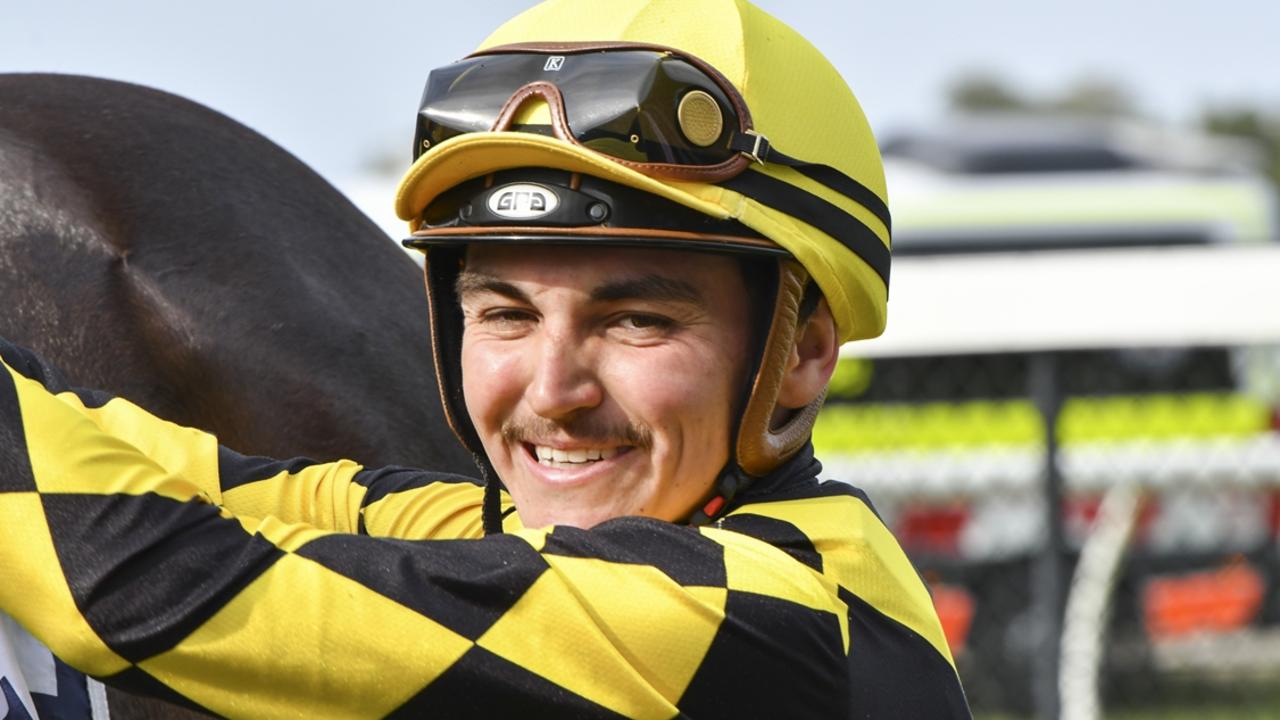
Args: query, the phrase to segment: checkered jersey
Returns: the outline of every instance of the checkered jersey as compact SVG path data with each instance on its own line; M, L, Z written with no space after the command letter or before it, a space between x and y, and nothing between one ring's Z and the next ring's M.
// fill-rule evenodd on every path
M888 532L857 493L813 482L791 483L755 495L717 526L697 529L641 518L620 518L590 529L521 529L513 519L505 535L479 538L480 487L464 479L401 469L369 471L350 463L274 462L231 454L206 435L155 420L123 401L67 391L56 395L21 371L53 384L38 368L4 366L0 384L0 606L68 663L110 683L234 717L636 717L951 717L968 715L946 646L924 587Z

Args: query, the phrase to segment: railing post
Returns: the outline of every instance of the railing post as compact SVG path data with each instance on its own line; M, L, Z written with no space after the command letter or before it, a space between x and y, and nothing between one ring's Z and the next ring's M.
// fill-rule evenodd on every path
M1033 694L1036 716L1042 720L1058 720L1061 708L1058 681L1064 597L1064 569L1066 546L1062 515L1063 499L1063 483L1059 460L1058 440L1056 431L1063 401L1057 356L1049 351L1031 355L1028 379L1028 391L1041 416L1044 429L1043 497L1044 501L1044 540L1032 574L1033 613L1039 641L1033 662Z

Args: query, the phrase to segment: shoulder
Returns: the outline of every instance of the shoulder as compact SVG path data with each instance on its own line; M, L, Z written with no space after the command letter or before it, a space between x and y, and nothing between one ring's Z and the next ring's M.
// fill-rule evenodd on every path
M952 658L928 590L904 551L874 510L863 491L842 483L829 482L811 486L807 493L792 493L778 499L764 499L742 506L724 520L721 527L750 536L775 547L836 585L836 594L847 611L850 637L849 664L854 705L876 717L968 717L968 711Z
M721 527L693 528L645 518L629 517L609 521L589 530L559 527L548 530L526 530L516 533L537 549L557 584L573 585L566 597L584 597L591 606L595 624L617 638L631 638L630 646L665 647L661 654L667 663L687 663L688 675L681 675L678 708L690 717L829 717L846 715L849 695L847 661L849 645L848 617L835 585L768 541Z
M809 496L755 502L741 507L724 520L723 527L751 535L778 547L837 584L842 594L902 625L926 640L950 663L951 657L936 616L928 590L903 550L860 490L840 483L827 482L817 486Z

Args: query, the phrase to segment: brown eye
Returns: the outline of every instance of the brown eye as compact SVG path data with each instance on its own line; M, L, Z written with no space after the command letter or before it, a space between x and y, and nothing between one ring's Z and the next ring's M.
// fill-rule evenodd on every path
M530 321L534 318L531 312L513 309L499 309L486 312L481 319L485 322L504 323L516 323Z
M618 324L622 327L629 330L665 330L670 328L674 324L672 320L661 316L648 314L636 313L624 315L619 319Z
M473 320L469 320L468 325L480 330L502 336L523 334L537 322L537 315L530 311L518 308L493 308L475 313Z

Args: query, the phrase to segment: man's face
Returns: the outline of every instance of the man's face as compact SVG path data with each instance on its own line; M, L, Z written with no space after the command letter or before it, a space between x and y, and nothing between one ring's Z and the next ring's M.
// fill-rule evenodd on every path
M746 373L749 331L747 294L738 264L728 257L694 252L616 248L472 246L458 285L465 321L462 352L463 384L467 408L492 464L511 493L525 526L556 524L589 527L613 517L637 514L674 521L689 514L706 495L730 455L733 405Z

